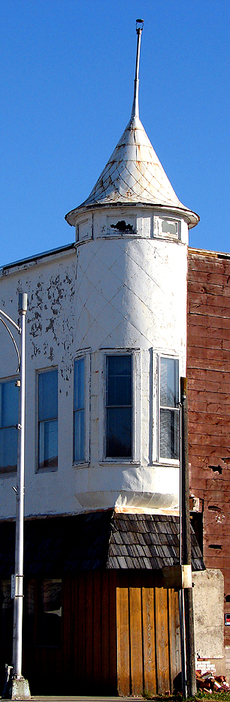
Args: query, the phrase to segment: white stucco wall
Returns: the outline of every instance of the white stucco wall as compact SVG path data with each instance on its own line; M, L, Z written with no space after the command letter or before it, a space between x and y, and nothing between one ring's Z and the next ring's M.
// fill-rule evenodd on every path
M134 236L108 236L105 232L105 213L96 212L92 227L82 226L82 242L74 248L6 269L0 279L0 306L17 321L17 290L28 292L27 334L26 467L25 515L73 513L77 511L113 507L153 510L160 509L174 510L178 504L178 464L158 463L158 362L160 354L168 354L179 358L181 376L186 373L186 308L187 226L183 222L181 228L181 241L154 238L152 219L135 212L138 223ZM133 460L104 460L104 429L105 353L110 349L132 350L134 357L134 413L135 435ZM37 404L36 371L58 366L58 417L59 425L58 468L57 472L37 471ZM73 361L79 351L83 351L87 357L86 388L88 400L86 428L86 461L84 465L73 466ZM14 376L17 364L12 344L1 324L0 329L0 380ZM13 517L15 513L14 475L0 475L0 517ZM123 213L116 213L116 217L122 217Z

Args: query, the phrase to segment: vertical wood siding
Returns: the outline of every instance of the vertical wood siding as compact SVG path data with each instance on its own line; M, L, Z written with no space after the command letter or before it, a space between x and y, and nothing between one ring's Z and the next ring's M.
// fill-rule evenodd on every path
M72 654L71 684L68 688L72 694L115 694L117 689L116 674L116 648L115 587L116 573L94 571L96 572L85 571L71 578L72 584L71 602L65 599L65 617L69 608L73 609ZM66 646L66 635L64 626L64 635L63 646Z
M83 695L141 695L144 691L153 694L160 694L173 689L173 680L180 670L180 653L178 603L178 595L173 591L153 586L154 572L115 571L99 572L84 571L72 576L66 576L63 580L63 608L61 646L46 646L36 645L36 635L37 617L35 617L35 631L31 633L31 639L24 647L23 673L29 679L32 695L52 694ZM0 643L1 668L3 672L6 652Z
M99 695L117 694L117 657L116 634L116 572L83 571L76 575L66 576L63 580L63 601L62 634L61 646L38 646L31 640L31 645L24 648L24 660L23 671L29 680L32 694L66 694L70 695L83 694Z
M119 581L116 594L117 612L117 663L118 695L140 695L144 692L151 694L163 694L168 691L173 692L173 680L181 670L180 657L180 646L178 600L178 594L171 590L150 586L145 574L137 577L133 574L126 575L122 573L118 575Z

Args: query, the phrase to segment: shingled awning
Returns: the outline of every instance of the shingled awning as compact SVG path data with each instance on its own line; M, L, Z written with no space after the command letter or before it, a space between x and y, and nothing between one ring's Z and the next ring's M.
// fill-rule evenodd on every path
M175 516L144 514L117 513L112 510L102 512L95 512L72 516L38 518L25 521L25 576L39 575L54 577L83 570L129 569L156 570L179 564L179 518ZM4 578L9 577L14 571L14 556L15 522L2 521L0 525L0 576ZM192 529L192 570L205 570L200 548Z

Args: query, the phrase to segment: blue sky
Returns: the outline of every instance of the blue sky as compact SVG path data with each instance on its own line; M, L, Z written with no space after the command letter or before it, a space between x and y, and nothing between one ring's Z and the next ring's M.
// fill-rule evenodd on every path
M140 76L140 119L180 200L201 216L201 222L190 234L190 246L230 252L229 226L230 154L230 92L229 87L230 65L230 2L226 0L94 0L0 0L1 103L0 108L1 157L0 162L0 229L1 242L0 265L70 243L74 240L74 230L64 221L64 215L87 197L120 137L130 117L132 101L136 43L135 20L140 16L145 22L142 40Z

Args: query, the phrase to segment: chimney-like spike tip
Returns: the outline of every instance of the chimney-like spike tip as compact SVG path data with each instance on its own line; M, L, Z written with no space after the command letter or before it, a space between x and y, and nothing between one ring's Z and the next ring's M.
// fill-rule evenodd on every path
M136 64L134 84L134 94L132 110L131 117L135 117L135 116L139 117L139 71L140 55L141 35L143 30L144 22L142 19L137 19L136 22L137 43L136 60Z

